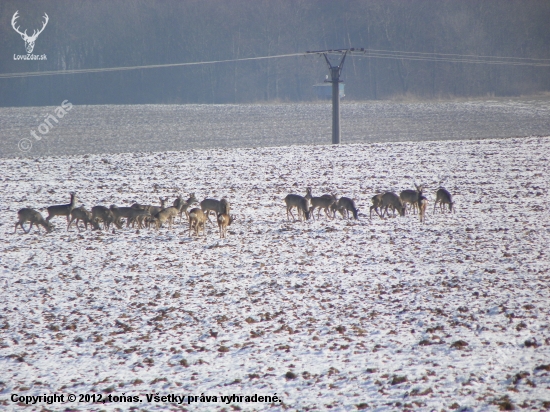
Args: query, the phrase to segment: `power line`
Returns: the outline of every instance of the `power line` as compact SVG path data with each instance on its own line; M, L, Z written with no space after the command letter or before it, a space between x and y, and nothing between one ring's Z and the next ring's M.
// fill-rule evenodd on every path
M178 63L166 64L131 66L125 66L105 68L78 69L70 70L47 71L37 72L30 72L12 73L0 74L0 78L30 77L72 74L78 74L93 73L106 72L123 71L144 69L161 68L174 67L191 66L222 63L261 60L299 56L303 56L305 53L293 53L291 54L287 54L256 57L221 60L196 62Z
M537 67L550 67L550 59L473 55L448 54L440 53L415 52L383 50L377 49L352 48L350 49L336 49L324 51L310 51L303 53L294 53L277 55L207 61L164 64L99 68L31 72L9 73L0 74L0 79L43 76L78 74L109 72L161 68L193 66L213 64L250 61L303 56L326 53L331 54L339 54L347 50L350 56L369 58L435 62L452 63L482 64Z
M527 58L515 57L475 55L446 54L442 53L414 52L396 51L373 49L335 49L324 52L330 54L341 54L343 51L348 50L351 55L357 57L377 58L403 60L455 63L485 64L519 66L544 67L550 66L550 59ZM322 54L323 52L317 51L307 52L308 54Z

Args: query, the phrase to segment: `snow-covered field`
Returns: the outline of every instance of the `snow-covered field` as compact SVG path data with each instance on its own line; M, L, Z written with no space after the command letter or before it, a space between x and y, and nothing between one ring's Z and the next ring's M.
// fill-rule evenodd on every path
M2 197L0 204L0 410L21 410L11 395L76 394L77 402L48 405L41 401L28 410L130 410L284 410L496 410L514 407L540 410L550 407L550 221L549 207L550 137L534 137L498 140L363 144L357 145L204 150L3 160L0 166ZM125 229L112 232L67 232L64 218L54 218L55 232L13 233L17 210L26 206L41 208L67 202L72 190L86 206L158 202L158 198L194 192L198 198L227 196L236 219L226 239L220 240L216 228L209 224L206 237L188 237L186 224L178 224L171 230ZM308 185L316 196L330 192L354 198L360 210L359 220L287 221L283 200L287 193L304 193ZM368 220L370 197L380 191L413 188L413 182L424 182L430 203L425 225L415 216ZM433 214L434 194L442 177L456 202L456 214ZM140 402L78 403L80 394L139 396ZM147 399L146 394L187 396L182 404ZM244 397L276 395L282 402L246 402ZM234 394L243 396L242 401L220 399ZM201 402L200 394L216 398Z

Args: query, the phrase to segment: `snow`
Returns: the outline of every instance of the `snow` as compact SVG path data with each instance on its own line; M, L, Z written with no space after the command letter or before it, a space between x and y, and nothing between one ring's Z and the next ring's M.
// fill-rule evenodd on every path
M390 411L398 408L429 410L497 410L507 404L543 410L550 400L550 357L548 245L550 241L548 198L550 137L528 137L490 140L386 143L331 146L297 146L268 148L192 150L175 152L105 154L4 160L0 165L2 192L0 223L0 405L3 410L21 409L9 396L62 393L140 396L141 403L67 403L62 406L80 410L126 410L131 406L147 410L284 410L357 410L368 404L369 410ZM158 202L158 197L195 193L198 198L227 196L236 219L225 239L219 239L217 227L208 223L206 237L189 237L185 221L171 229L124 229L111 232L67 232L64 217L54 217L55 232L13 233L17 210L23 207L41 208L68 202L71 190L85 206ZM360 210L358 221L338 218L287 222L283 199L289 193L303 194L309 185L317 196L327 192L354 198ZM429 206L425 225L414 215L384 219L369 216L370 198L380 191L414 188L413 183L424 183ZM189 403L147 402L146 394L218 396L218 403ZM456 213L433 213L433 203L440 180L454 196ZM220 402L220 395L279 396L281 403ZM29 408L59 407L40 403Z

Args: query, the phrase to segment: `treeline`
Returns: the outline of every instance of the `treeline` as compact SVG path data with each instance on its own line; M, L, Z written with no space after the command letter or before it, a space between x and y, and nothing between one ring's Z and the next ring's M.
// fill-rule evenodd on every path
M546 0L487 1L481 0L362 0L68 0L3 0L0 4L0 73L10 73L212 61L349 47L412 52L550 59L550 2ZM0 106L57 105L65 99L74 104L141 103L240 103L264 101L305 101L315 99L313 84L322 82L328 72L324 58L317 56L299 56L284 58L129 71L0 79ZM550 90L550 68L519 65L496 65L401 59L351 57L346 59L342 77L346 84L346 98L351 100L382 99L405 95L426 98L521 95ZM47 60L35 61L14 60L14 55L26 55L24 42L11 26L12 16L19 10L18 25L29 34L41 27L44 11L49 17L48 25L37 39L33 54L46 55Z

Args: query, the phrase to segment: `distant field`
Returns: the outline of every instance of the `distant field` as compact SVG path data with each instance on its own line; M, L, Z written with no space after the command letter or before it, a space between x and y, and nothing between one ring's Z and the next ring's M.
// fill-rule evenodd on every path
M74 106L62 119L49 120L53 128L42 126L43 136L37 130L48 115L55 115L56 107L14 108L0 108L0 157L28 156L33 157L44 155L55 156L72 154L140 152L225 147L259 147L296 145L327 144L331 142L331 106L327 103L288 104L218 105L133 105ZM343 101L341 107L342 143L365 143L372 142L477 139L545 135L550 135L550 96L541 97L447 102L414 102L402 103L377 101L356 103ZM28 151L18 150L19 141L22 148ZM31 136L32 129L38 138Z
M9 395L37 395L48 393L138 396L139 401L92 404L72 402L52 405L39 403L31 409L112 410L276 410L394 411L403 409L472 411L549 408L550 382L550 216L549 207L550 137L503 139L198 150L149 153L86 155L3 160L0 165L2 195L0 207L0 410L21 410ZM37 208L67 202L72 190L88 208L98 204L156 203L160 197L192 192L199 198L228 196L236 219L226 240L219 240L217 229L208 224L207 237L189 237L185 221L170 230L126 229L104 232L67 232L65 218L53 218L56 227L53 233L13 234L17 210L28 205ZM282 199L289 193L303 193L310 185L315 195L331 192L356 199L360 220L287 221ZM413 188L413 182L424 183L430 204L425 225L415 216L368 220L370 197L380 191ZM442 178L457 204L455 214L433 214L434 194ZM129 114L135 107L117 107L127 114L128 129L119 128L125 137L149 120L152 131L160 120ZM274 396L283 402L247 403L240 399L222 403L221 396ZM146 394L187 396L181 406L167 401L147 402ZM299 120L289 104L270 107L287 113L275 118ZM191 113L193 107L157 107L161 119L168 111ZM498 110L508 109L510 119L520 111L519 105L495 104ZM264 124L269 106L255 106L259 124ZM199 113L204 110L237 111L241 107L194 107ZM103 136L113 126L109 117L94 133ZM135 150L132 139L121 139L119 149ZM464 105L475 118L480 110L476 103ZM225 128L220 126L203 125L205 135ZM369 105L348 105L344 111L367 110ZM328 110L320 105L304 105L299 110ZM276 121L264 133L269 136L279 126ZM200 403L200 394L218 399ZM378 116L389 115L380 103ZM188 395L198 398L189 406ZM415 114L407 122L419 121Z

